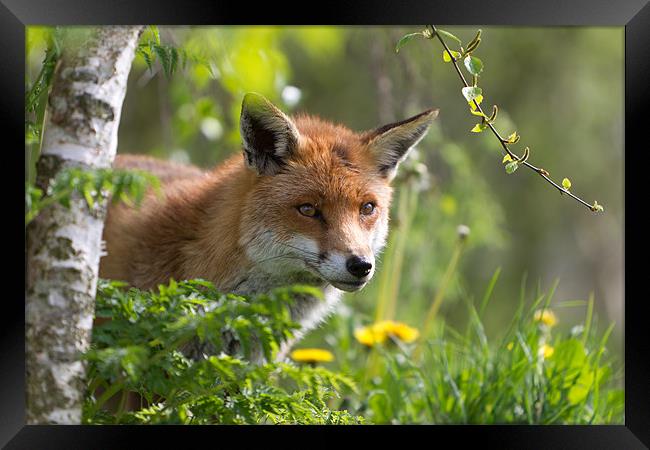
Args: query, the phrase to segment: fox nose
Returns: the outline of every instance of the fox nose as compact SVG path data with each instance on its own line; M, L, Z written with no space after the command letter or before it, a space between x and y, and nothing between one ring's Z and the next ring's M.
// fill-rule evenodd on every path
M372 264L366 260L356 255L349 258L346 263L346 267L349 272L356 277L361 278L367 276L370 272L372 268Z

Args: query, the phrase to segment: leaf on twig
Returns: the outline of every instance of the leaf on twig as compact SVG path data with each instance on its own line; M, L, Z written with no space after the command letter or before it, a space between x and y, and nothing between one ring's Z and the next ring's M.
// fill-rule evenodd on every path
M503 141L508 144L512 144L516 143L520 140L520 136L518 135L516 131L512 133Z
M484 131L487 126L487 125L481 122L482 123L477 123L471 130L471 132L478 133Z
M446 50L443 50L443 61L446 62L451 62L452 60L452 58ZM452 54L454 60L456 60L461 57L461 54L458 52L451 50L451 56Z
M454 40L458 42L459 45L462 45L462 41L457 37L454 35L453 34L441 29L437 29L437 33L442 36L447 37Z
M519 164L515 161L512 161L505 166L505 169L507 174L511 174L515 172L518 168Z
M483 99L483 97L482 95L478 95L473 101L468 102L472 111L478 111L477 106L478 105L480 105Z
M413 39L418 36L423 36L425 35L421 32L417 32L419 33L411 33L404 36L399 40L397 44L395 50L397 54L401 48Z
M476 99L480 96L482 100L482 89L478 87L463 87L462 89L462 93L468 102L471 102Z
M469 55L464 58L464 64L466 68L472 75L477 76L481 73L483 69L483 63L479 58Z

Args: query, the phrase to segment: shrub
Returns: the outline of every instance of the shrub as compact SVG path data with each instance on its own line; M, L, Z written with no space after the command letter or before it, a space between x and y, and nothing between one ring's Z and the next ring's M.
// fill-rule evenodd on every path
M231 294L221 294L208 282L195 280L178 283L172 280L168 286L159 286L158 292L125 289L122 283L101 281L98 290L96 317L110 320L94 328L92 349L85 355L89 365L90 383L84 410L84 423L213 424L291 423L312 424L359 423L364 419L328 407L327 402L346 389L355 389L354 383L348 377L317 367L271 362L253 364L247 360L257 351L252 342L259 346L267 361L273 361L280 342L289 337L296 324L291 322L288 307L294 297L306 294L321 295L310 287L296 286L248 299ZM129 391L141 395L141 409L128 412L125 407ZM223 337L228 335L239 344L231 355L221 351L227 345ZM119 393L122 397L115 412L105 408L106 401ZM207 351L194 358L188 357L188 348L197 346ZM103 390L102 395L94 395L100 386Z

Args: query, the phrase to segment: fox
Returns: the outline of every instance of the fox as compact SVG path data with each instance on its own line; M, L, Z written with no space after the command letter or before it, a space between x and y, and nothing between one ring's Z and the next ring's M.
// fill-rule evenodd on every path
M429 109L405 120L385 125L369 131L355 132L344 126L306 113L289 116L260 94L248 92L243 98L240 117L242 151L210 170L144 156L117 154L114 168L146 170L160 178L162 195L147 193L139 208L120 203L109 206L104 229L105 252L100 262L99 277L122 280L139 289L150 289L171 279L181 280L199 278L210 281L221 291L250 296L295 283L317 287L324 293L324 300L303 296L289 308L292 320L300 325L293 338L282 344L276 360L286 359L292 346L334 312L344 292L358 291L368 284L375 272L377 256L386 244L393 181L399 165L426 134L439 109Z

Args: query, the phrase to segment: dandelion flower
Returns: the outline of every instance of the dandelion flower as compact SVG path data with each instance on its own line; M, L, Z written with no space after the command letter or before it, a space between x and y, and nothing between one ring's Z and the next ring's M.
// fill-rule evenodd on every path
M405 324L397 322L392 322L388 328L387 333L395 337L401 341L406 343L410 343L416 340L419 336L419 331L416 329Z
M376 326L377 324L368 326L354 330L354 335L358 342L364 345L371 347L377 344L380 344L386 341L387 335L381 328Z
M554 313L550 310L537 310L534 314L534 320L542 323L550 328L556 325L558 321Z
M303 349L299 349L292 351L290 355L293 360L297 362L308 363L314 364L320 362L329 362L334 360L334 355L327 350L312 348L307 348Z
M419 336L419 331L403 323L388 320L384 320L369 326L357 329L354 333L355 338L361 343L368 346L372 346L384 343L390 336L406 343L410 343L416 340Z
M546 344L543 344L540 348L539 350L539 354L545 359L549 358L553 355L554 351L553 347Z

